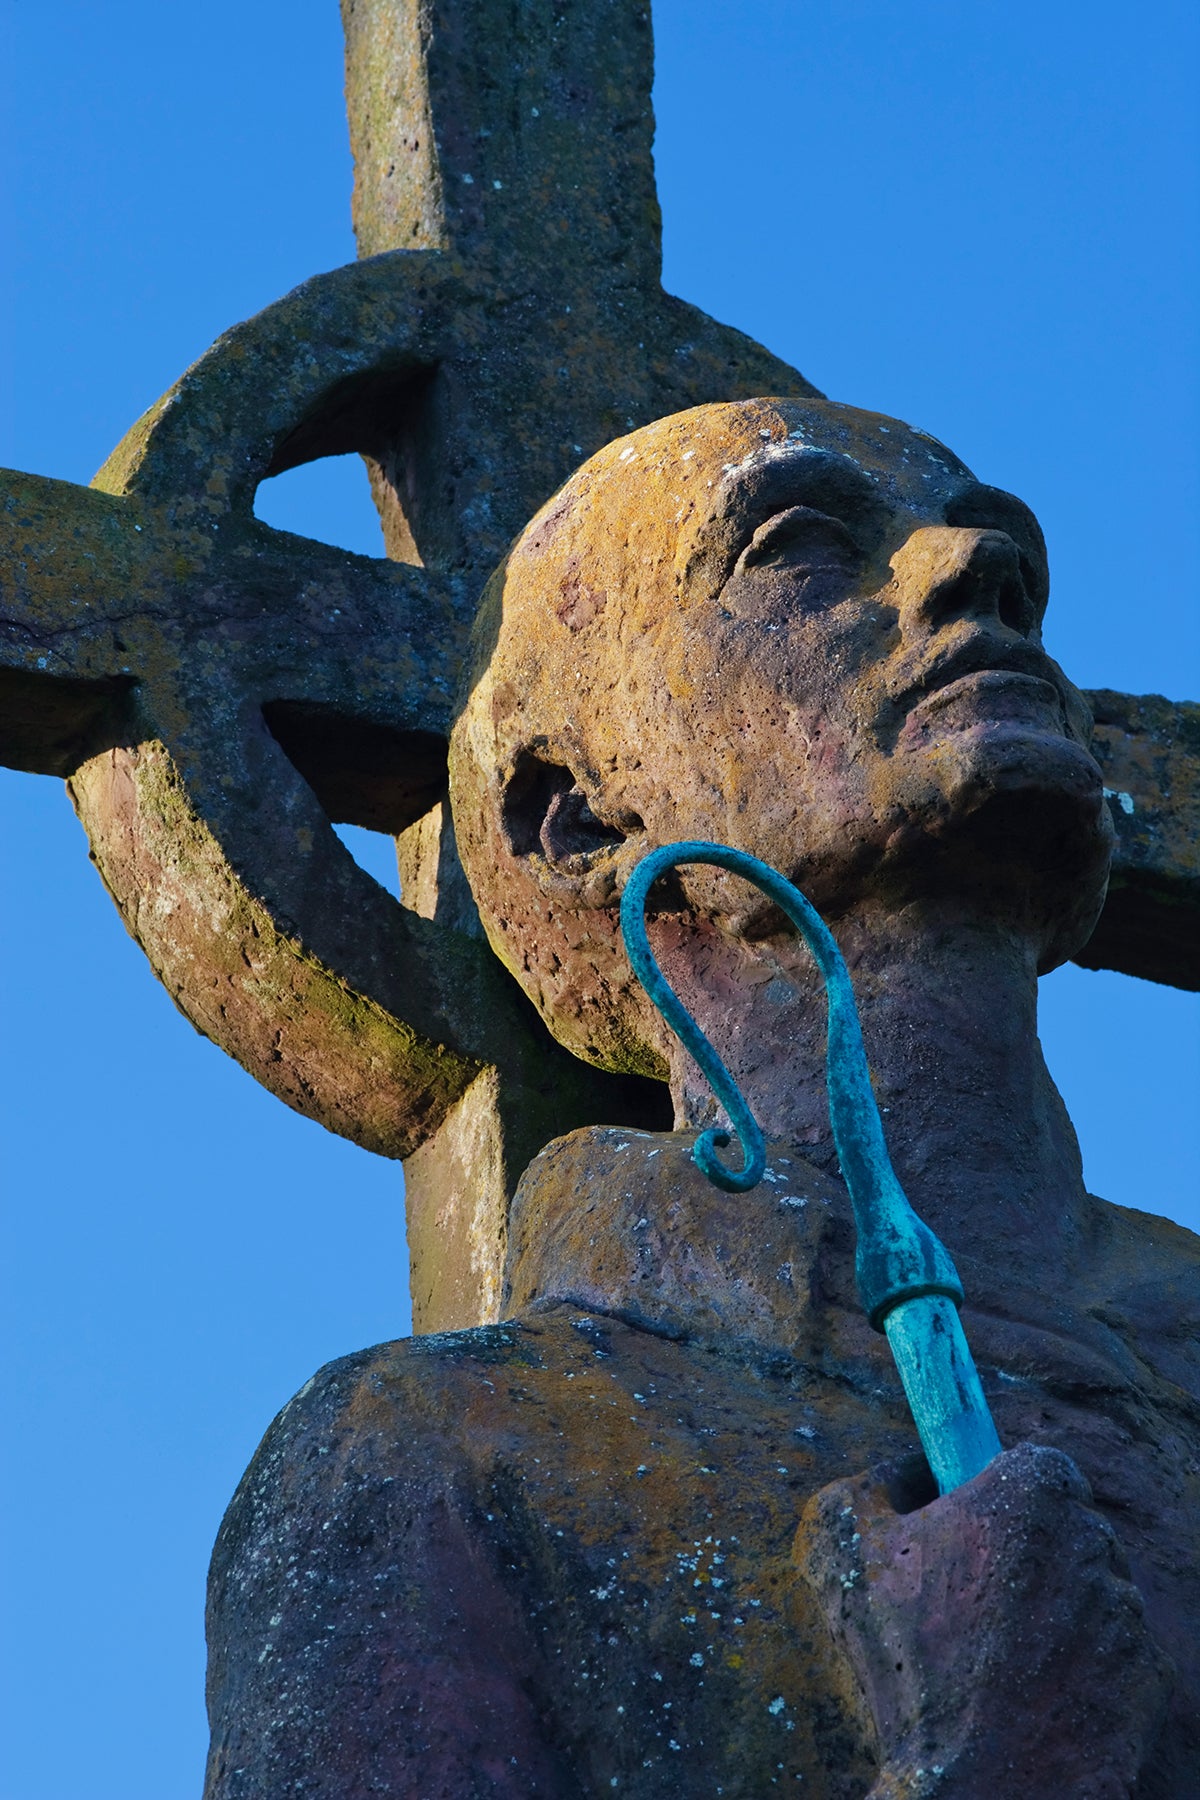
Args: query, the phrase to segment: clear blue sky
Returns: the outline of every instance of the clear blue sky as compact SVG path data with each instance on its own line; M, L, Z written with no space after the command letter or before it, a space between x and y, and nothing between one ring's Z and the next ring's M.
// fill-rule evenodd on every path
M1055 572L1049 644L1079 683L1200 697L1197 586L1198 419L1196 18L1194 6L849 0L658 0L659 162L669 288L764 340L834 396L897 414L947 440L984 478L1023 494L1044 519ZM407 1329L400 1173L287 1112L191 1030L156 985L99 885L59 783L3 774L0 989L3 1018L4 1352L10 1377L4 1482L0 1800L195 1800L203 1758L202 1613L205 1564L223 1506L271 1415L323 1360ZM353 253L336 0L210 0L202 7L0 1L4 259L0 274L0 462L85 482L135 417L229 324ZM1112 1198L1197 1222L1197 998L1072 968L1044 983L1044 1041L1079 1128L1091 1186ZM360 470L347 466L286 477L261 498L264 517L359 549L379 548ZM360 833L355 851L394 882L387 845Z

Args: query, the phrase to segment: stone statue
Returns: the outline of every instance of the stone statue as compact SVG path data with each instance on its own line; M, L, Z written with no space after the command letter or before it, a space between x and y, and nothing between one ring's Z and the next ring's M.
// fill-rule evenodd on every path
M898 422L810 399L699 406L636 431L588 459L518 538L481 606L451 748L452 804L464 864L488 939L562 1045L605 1070L670 1079L675 1132L589 1126L555 1140L529 1165L512 1204L500 1323L373 1348L322 1370L272 1426L222 1525L210 1585L210 1800L271 1796L764 1795L775 1786L815 1796L1189 1796L1200 1764L1200 1573L1189 1553L1200 1525L1200 1243L1181 1228L1088 1197L1073 1133L1036 1042L1036 976L1080 949L1102 905L1112 834L1085 703L1039 644L1048 577L1039 526L1021 501L981 483L942 445ZM687 1153L713 1102L632 979L616 927L622 881L647 848L695 836L751 850L800 883L832 924L854 978L873 1078L901 1181L957 1260L968 1295L964 1318L1006 1452L971 1484L935 1502L883 1339L869 1329L853 1290L851 1219L832 1148L822 1084L823 1007L807 954L761 899L728 875L692 870L660 887L650 929L658 960L730 1065L771 1141L765 1183L744 1197L710 1188Z
M907 426L823 403L799 371L661 290L646 1L343 0L360 263L316 278L224 336L125 437L89 487L0 471L0 760L67 779L104 881L180 1010L283 1101L376 1153L405 1160L416 1336L323 1370L274 1424L223 1525L210 1586L211 1799L648 1795L1101 1796L1185 1800L1198 1767L1196 1239L1085 1195L1074 1137L1036 1048L1035 973L1063 959L1198 985L1197 709L1103 691L1084 701L1038 647L1046 560L1032 515ZM968 1329L1006 1450L977 1480L935 1502L888 1356L854 1294L851 1220L832 1150L820 1076L823 1012L806 955L763 903L730 877L692 871L657 890L650 933L661 964L727 1059L772 1141L765 1183L739 1199L711 1189L688 1155L711 1099L630 977L615 925L621 884L644 849L699 835L752 851L797 880L829 918L851 967L894 1160L966 1279ZM252 512L258 483L304 462L349 451L367 459L390 559L355 557L268 529ZM398 838L403 906L356 867L333 821Z

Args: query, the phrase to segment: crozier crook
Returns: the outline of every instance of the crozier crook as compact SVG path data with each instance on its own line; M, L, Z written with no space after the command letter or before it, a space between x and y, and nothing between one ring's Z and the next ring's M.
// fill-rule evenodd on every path
M923 1448L942 1495L980 1474L1001 1448L958 1314L964 1291L948 1251L912 1208L892 1168L869 1075L855 1000L846 964L828 927L800 890L759 858L716 843L692 841L666 845L647 854L636 866L621 897L621 926L631 965L652 1000L704 1074L733 1125L743 1151L743 1169L733 1171L716 1154L731 1138L719 1127L703 1131L693 1148L694 1161L711 1182L729 1192L746 1192L760 1183L767 1159L762 1131L724 1062L664 976L651 950L645 926L645 905L655 880L685 863L722 867L756 885L792 921L810 951L825 985L828 1009L826 1070L831 1122L840 1165L852 1202L857 1230L856 1275L860 1297L873 1327L886 1333Z

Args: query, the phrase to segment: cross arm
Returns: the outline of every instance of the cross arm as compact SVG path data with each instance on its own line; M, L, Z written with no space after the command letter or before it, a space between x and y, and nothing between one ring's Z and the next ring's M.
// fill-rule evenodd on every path
M1117 833L1109 895L1095 933L1076 960L1085 967L1113 969L1189 990L1200 989L1200 704L1101 690L1088 694L1096 724L1094 752L1101 766Z
M122 610L134 605L145 558L135 514L113 499L63 481L0 470L0 763L30 772L65 775L120 714L131 687L131 672L121 633Z
M183 1011L286 1101L360 1142L394 1157L420 1143L484 1068L507 1056L518 1088L543 1031L480 942L446 932L404 908L360 870L329 828L336 817L399 833L444 794L446 745L461 644L444 581L426 571L333 551L234 513L198 524L133 495L117 496L17 474L0 484L0 751L13 766L68 775L102 873L129 927Z

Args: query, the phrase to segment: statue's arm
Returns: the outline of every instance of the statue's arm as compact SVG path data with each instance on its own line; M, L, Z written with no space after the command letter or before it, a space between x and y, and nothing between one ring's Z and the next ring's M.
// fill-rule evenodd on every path
M213 1559L208 1603L210 1751L205 1800L253 1800L300 1791L313 1800L351 1800L371 1793L507 1800L533 1795L575 1800L579 1789L543 1740L528 1633L475 1524L475 1489L456 1450L451 1418L438 1436L428 1415L386 1371L399 1346L332 1364L275 1420L223 1521Z

